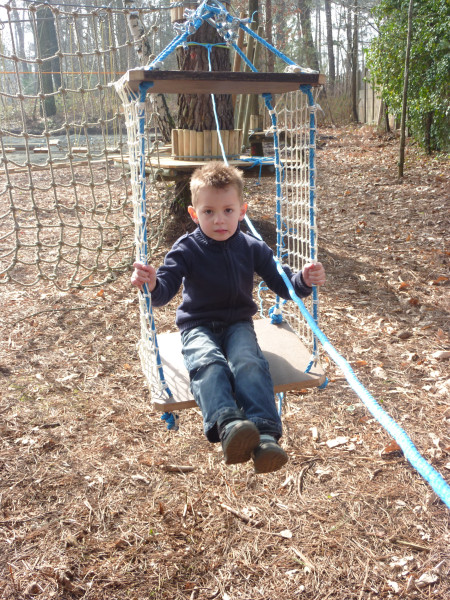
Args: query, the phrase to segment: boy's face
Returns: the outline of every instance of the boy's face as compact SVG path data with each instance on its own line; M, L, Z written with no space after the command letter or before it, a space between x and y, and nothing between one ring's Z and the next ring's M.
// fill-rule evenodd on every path
M194 222L198 224L207 236L217 241L225 241L231 237L236 231L239 222L243 220L245 216L247 208L247 204L241 204L239 198L237 191L233 185L218 189L211 187L206 187L199 190L197 198L196 207L190 206L188 208L189 213Z

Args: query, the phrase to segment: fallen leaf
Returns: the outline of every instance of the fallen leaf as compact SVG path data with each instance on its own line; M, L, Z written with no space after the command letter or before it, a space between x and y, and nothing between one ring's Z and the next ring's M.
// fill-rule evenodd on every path
M293 535L291 531L289 530L284 530L280 532L280 536L286 539L292 539Z
M438 574L430 572L426 572L422 574L418 580L416 580L415 584L417 588L423 588L431 585L435 583L439 580L439 578Z
M401 290L406 289L410 287L410 284L406 282L402 282L399 287L398 289Z
M446 351L442 350L441 351L437 351L432 354L432 357L439 360L443 360L449 358L450 358L450 351Z
M382 379L387 379L387 374L384 370L384 369L380 367L375 367L371 372L373 375Z
M443 276L439 276L439 277L431 282L431 285L439 285L446 282L450 278Z
M368 361L364 360L358 360L353 363L355 367L356 366L366 366L368 365Z
M395 593L398 593L400 591L400 587L398 583L397 582L388 580L387 582L388 584L392 589Z
M348 443L349 439L348 437L342 436L338 436L337 438L328 440L327 439L326 444L329 448L333 448Z
M398 456L402 454L402 450L401 448L395 440L392 440L381 452L381 457L384 458L390 458L396 456Z
M411 336L412 338L412 333L410 331L406 330L402 330L398 332L397 337L400 339L409 339Z

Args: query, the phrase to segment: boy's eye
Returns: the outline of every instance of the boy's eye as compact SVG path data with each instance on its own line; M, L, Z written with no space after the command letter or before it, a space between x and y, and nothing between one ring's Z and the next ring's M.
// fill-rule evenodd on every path
M228 208L224 211L228 214L230 214L234 211L233 210L232 208Z

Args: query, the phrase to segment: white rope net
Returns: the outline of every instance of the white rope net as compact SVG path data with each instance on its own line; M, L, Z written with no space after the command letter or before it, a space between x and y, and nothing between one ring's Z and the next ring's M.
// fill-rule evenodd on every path
M310 197L311 187L310 150L314 151L314 144L310 144L310 115L314 108L310 108L305 94L299 91L285 94L279 98L276 108L280 141L280 155L282 170L280 210L276 216L279 245L278 256L282 263L290 266L293 271L299 271L313 256L311 228L315 231L314 219L311 225ZM155 113L152 104L154 100L151 93L147 94L145 104L122 82L118 82L116 89L121 98L126 119L135 228L136 258L146 260L152 253L148 240L157 238L155 232L165 218L171 197L165 198L158 181L159 144L148 140L142 133L142 122L149 122L152 131L158 132L158 126L152 117ZM140 293L141 338L138 346L143 371L148 383L153 399L165 398L170 393L165 382L158 347L155 321L151 305L151 294ZM293 301L282 306L283 316L309 349L313 352L313 336L298 307ZM264 315L274 303L273 292L261 290L260 294ZM271 184L273 197L273 210L276 211L276 183L274 178ZM146 152L152 159L142 161L142 149L148 142L151 146ZM318 300L306 299L307 309L313 312L313 305Z
M315 130L311 131L310 122L311 112L315 117L315 106L309 106L306 94L300 91L283 94L276 106L280 145L280 159L283 167L282 184L282 196L280 204L280 212L277 219L277 234L280 241L279 256L282 263L287 265L295 272L300 271L304 265L317 257L317 239L315 191L311 176L310 159L315 153ZM309 349L313 346L313 334L294 302L288 302L283 309L283 316ZM312 315L318 310L318 300L312 296L303 300Z
M0 5L0 282L31 286L40 281L51 281L60 289L83 286L99 286L113 279L130 266L134 249L132 208L129 197L130 191L124 119L119 98L109 83L118 80L125 71L140 64L135 48L138 42L130 36L127 20L130 11L98 6L95 0L87 7L68 2L41 4L25 0ZM139 17L144 24L146 37L157 52L162 42L158 29L163 19L170 20L169 11L139 10ZM151 244L158 244L162 227L154 227Z
M148 93L144 103L125 85L120 81L114 86L122 102L128 138L128 158L130 169L131 198L133 206L133 213L136 260L148 262L159 242L161 231L173 199L173 192L158 178L159 166L160 131L156 115L155 96ZM141 335L138 348L143 373L147 380L153 399L169 394L165 383L158 351L155 322L151 305L151 293L139 293ZM146 134L147 129L153 133L150 139Z

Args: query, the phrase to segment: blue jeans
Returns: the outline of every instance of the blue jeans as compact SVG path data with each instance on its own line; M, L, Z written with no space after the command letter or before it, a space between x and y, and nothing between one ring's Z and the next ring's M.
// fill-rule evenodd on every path
M196 402L202 411L205 435L210 442L219 442L218 421L227 416L245 417L256 425L261 434L270 434L278 440L282 433L281 419L278 414L274 398L273 385L268 364L258 345L252 322L243 321L229 325L218 323L212 323L208 326L200 326L182 332L182 341L184 361L190 375L191 389Z

